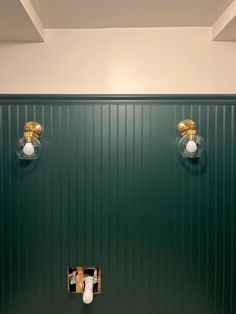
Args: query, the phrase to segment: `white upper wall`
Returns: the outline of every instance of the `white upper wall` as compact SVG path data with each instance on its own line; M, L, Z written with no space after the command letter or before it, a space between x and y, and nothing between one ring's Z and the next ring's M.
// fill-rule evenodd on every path
M196 28L107 29L93 30L45 30L45 43L0 43L0 93L57 93L94 94L98 93L111 94L146 94L208 93L236 93L236 64L235 60L236 52L236 42L212 42L212 31L210 27Z

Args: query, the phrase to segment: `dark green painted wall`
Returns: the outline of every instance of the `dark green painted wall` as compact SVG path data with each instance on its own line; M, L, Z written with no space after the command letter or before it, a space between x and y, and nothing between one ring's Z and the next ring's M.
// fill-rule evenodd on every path
M127 97L76 97L57 96L51 97L25 97L1 96L0 101L0 199L1 212L0 309L3 314L94 314L206 314L236 314L236 241L235 237L236 215L236 97L163 97ZM102 294L96 297L90 306L82 305L81 295L68 295L66 273L67 265L98 265L102 267ZM199 132L207 141L207 152L198 164L179 159L176 145L179 139L176 129L178 122L184 118L193 118L197 123ZM42 154L37 162L23 162L18 160L15 153L15 143L21 135L24 123L33 119L43 123L45 130L42 139Z

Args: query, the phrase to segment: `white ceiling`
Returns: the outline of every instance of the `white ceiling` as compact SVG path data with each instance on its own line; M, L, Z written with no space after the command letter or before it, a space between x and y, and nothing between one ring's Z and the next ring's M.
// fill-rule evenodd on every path
M230 4L234 0L31 0L31 1L45 28L90 28L143 27L155 27L208 26L212 25L218 17Z
M65 29L102 28L157 27L195 27L208 26L212 28L212 40L236 40L236 0L0 0L0 40L13 41L44 41L44 29L49 28Z
M33 9L31 3L27 0L21 0L23 1L15 0L0 0L0 40L4 41L41 41L43 38L43 28L38 17L34 14Z

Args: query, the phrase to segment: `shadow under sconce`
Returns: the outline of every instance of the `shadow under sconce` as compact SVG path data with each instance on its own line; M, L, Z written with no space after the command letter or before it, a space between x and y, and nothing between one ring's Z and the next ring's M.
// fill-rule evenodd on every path
M196 158L200 157L204 148L204 139L200 136L197 133L196 123L193 120L187 119L180 122L177 127L179 132L182 137L179 142L178 145L179 151L182 156L186 158Z
M34 121L30 121L32 122L28 122L24 125L23 132L23 137L18 141L18 145L17 154L20 159L27 160L33 160L38 158L41 145L38 139L41 135L43 130L43 127L38 123Z
M83 302L86 304L90 304L93 300L93 295L96 294L100 294L101 292L101 272L100 268L96 267L86 267L79 266L75 267L68 267L68 292L70 293L74 293L83 294Z

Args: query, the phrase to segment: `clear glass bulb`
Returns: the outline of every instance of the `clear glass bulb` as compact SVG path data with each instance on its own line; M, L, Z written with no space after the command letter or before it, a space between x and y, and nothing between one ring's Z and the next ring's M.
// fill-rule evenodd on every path
M23 151L26 156L30 156L33 155L34 151L34 148L31 142L28 143L27 142L23 148Z
M194 141L193 138L191 136L187 135L184 135L180 140L178 144L179 151L182 156L186 158L196 158L200 157L200 156L205 149L205 146L203 138L201 136L197 135L194 136Z
M195 153L197 150L197 146L194 140L189 140L186 146L186 150L190 153Z
M20 159L27 160L33 160L38 158L41 145L39 141L38 140L34 138L29 143L24 137L20 139L17 144L17 154Z

